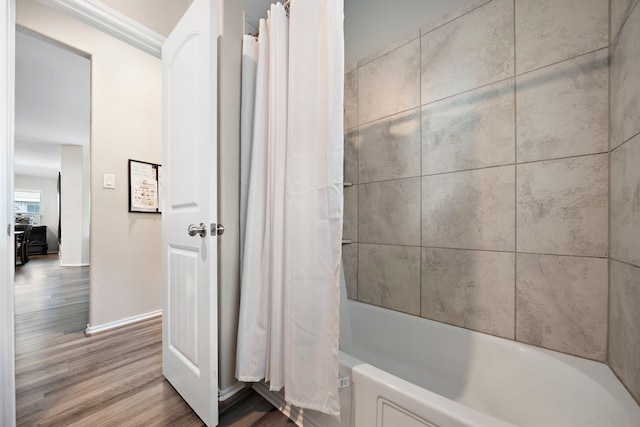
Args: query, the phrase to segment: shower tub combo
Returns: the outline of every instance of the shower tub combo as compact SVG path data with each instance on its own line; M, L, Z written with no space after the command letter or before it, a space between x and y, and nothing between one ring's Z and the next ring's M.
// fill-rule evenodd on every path
M285 405L281 394L270 393L264 384L255 385L256 389L300 425L330 427L605 427L640 427L640 408L605 364L592 361L357 302L343 299L341 306L341 337L340 376L350 379L350 386L340 389L342 421L313 411L302 411Z

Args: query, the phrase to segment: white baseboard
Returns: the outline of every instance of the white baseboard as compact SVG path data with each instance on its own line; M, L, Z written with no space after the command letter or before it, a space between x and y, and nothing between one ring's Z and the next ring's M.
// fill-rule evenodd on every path
M104 332L146 320L161 316L163 311L161 310L154 311L134 316L116 321L96 326L92 326L88 324L85 330L85 335L89 336Z
M268 387L263 381L259 383L256 383L252 386L254 390L272 404L299 427L323 427L303 415L303 410L287 403L284 399L281 394L270 391Z
M61 262L60 266L63 267L83 267L91 265L88 263L68 263L62 264Z
M237 382L237 383L223 390L219 390L218 395L218 401L223 402L235 395L237 393L245 389L246 386L244 382Z

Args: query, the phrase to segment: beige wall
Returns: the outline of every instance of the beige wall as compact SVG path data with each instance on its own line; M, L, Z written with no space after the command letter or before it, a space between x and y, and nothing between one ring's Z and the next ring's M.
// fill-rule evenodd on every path
M345 106L346 146L346 180L356 185L345 189L345 238L356 242L343 247L349 297L360 301L571 354L603 361L607 358L608 244L608 0L569 1L481 0L444 20L412 33L386 49L364 59L346 77Z
M89 264L88 249L84 247L90 240L83 235L86 229L84 212L85 200L85 188L90 183L84 180L85 172L83 152L89 148L78 145L61 145L61 211L60 211L62 234L60 249L60 265L65 266L81 266Z
M640 404L640 8L638 0L613 0L611 4L611 60L610 77L611 81L610 138L611 159L610 240L611 247L610 276L609 357L610 365Z
M161 65L159 60L60 13L52 10L33 0L19 0L17 6L17 23L91 55L92 63L91 194L91 283L90 325L96 326L161 309L161 276L160 215L127 213L127 159L133 159L161 163ZM102 189L102 177L104 173L116 174L116 190Z

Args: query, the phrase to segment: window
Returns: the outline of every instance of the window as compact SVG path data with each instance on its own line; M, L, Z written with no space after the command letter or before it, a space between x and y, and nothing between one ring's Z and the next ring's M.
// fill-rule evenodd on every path
M14 211L16 219L16 223L29 223L33 225L40 225L41 221L40 205L41 203L41 193L36 191L15 191L14 196Z

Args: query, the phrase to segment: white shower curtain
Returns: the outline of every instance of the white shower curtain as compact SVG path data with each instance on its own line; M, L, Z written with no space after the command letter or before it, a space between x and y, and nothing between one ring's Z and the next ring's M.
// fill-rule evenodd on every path
M249 175L251 160L251 150L254 134L253 130L256 88L256 78L258 54L258 45L257 41L254 37L247 35L243 39L242 76L242 84L241 121L242 126L241 137L241 178L240 241L240 253L243 254L247 212L248 195Z
M253 117L243 114L242 133L252 135L250 148L243 142L243 167L250 167L246 200L246 228L244 232L241 299L236 376L243 381L268 381L272 391L284 388L286 401L302 408L308 408L339 416L338 381L339 279L342 231L343 195L343 79L344 69L343 0L292 0L288 18L282 4L272 5L267 20L260 21L257 66L244 69L243 80L252 78L255 69L255 105ZM249 96L243 96L243 102L250 102L254 89L248 85ZM247 43L245 51L253 49Z

